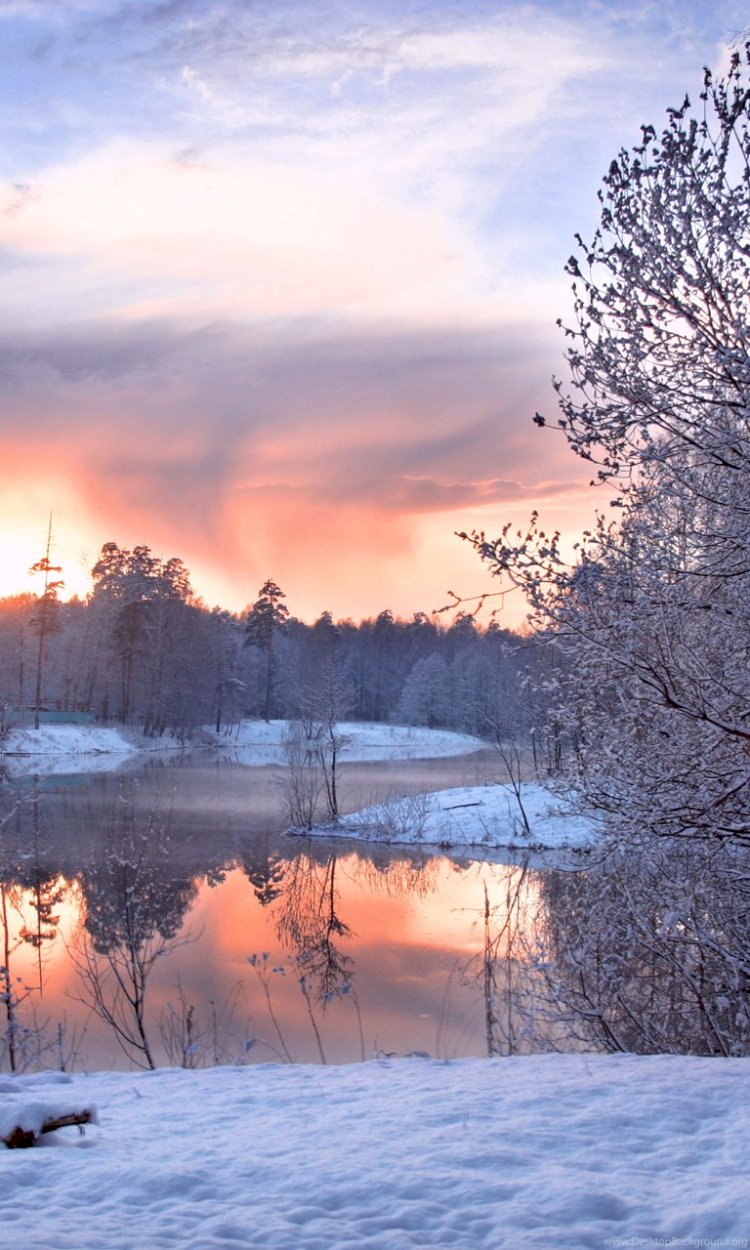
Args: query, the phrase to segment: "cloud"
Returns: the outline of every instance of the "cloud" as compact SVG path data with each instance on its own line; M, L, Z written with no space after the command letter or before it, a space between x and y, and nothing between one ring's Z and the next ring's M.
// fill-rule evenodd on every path
M351 471L359 454L380 445L398 444L411 472L420 464L428 470L447 456L454 467L465 464L461 457L481 459L493 427L501 428L503 440L511 434L517 410L527 409L547 383L535 376L555 339L523 324L500 333L475 327L421 327L395 322L366 327L343 327L312 319L257 326L230 322L201 324L165 319L140 322L86 322L62 328L0 332L0 396L8 418L21 404L37 409L37 428L44 431L64 414L73 427L95 425L89 410L101 413L105 396L115 421L129 408L133 425L163 435L203 430L216 445L235 437L249 440L259 471L297 458L312 472L321 471L332 454ZM19 422L21 438L29 431ZM13 422L5 430L13 437Z
M67 259L72 285L110 303L109 311L141 311L148 307L270 318L327 313L378 313L427 308L432 301L445 304L463 286L468 260L459 240L450 237L440 216L425 207L397 208L365 191L358 176L336 169L311 175L310 170L225 159L199 162L169 159L162 151L117 144L82 161L54 169L29 186L0 186L0 246L19 255Z
M379 494L381 505L422 514L432 511L444 512L465 509L468 515L473 508L490 504L506 505L520 501L538 501L551 497L557 498L580 491L580 482L567 480L539 481L533 478L525 482L509 479L492 479L484 481L437 481L433 478L403 476L389 480Z
M0 408L5 454L0 470L0 489L26 481L64 508L74 494L90 551L109 537L127 544L141 542L184 557L204 590L237 605L234 573L250 583L274 570L316 610L356 611L365 591L354 592L366 543L388 584L402 584L421 524L432 515L441 530L471 527L476 511L494 504L499 509L543 496L564 500L576 487L576 466L562 473L554 437L544 438L530 423L548 351L547 340L522 327L498 340L486 330L418 331L409 325L334 334L326 323L301 322L258 328L229 323L200 326L164 322L85 324L60 330L0 334ZM338 586L338 598L321 601L324 586ZM504 475L488 477L487 467L503 466ZM376 592L368 587L367 611ZM516 430L527 429L532 445Z
M553 407L548 380L563 353L552 323L566 309L566 280L557 277L574 234L595 222L597 181L616 148L685 90L685 65L698 66L738 7L733 0L714 6L578 4L421 3L250 3L245 0L69 0L62 4L9 0L0 10L9 70L0 85L6 128L0 199L0 270L5 318L0 333L0 510L7 528L36 524L51 504L71 517L91 548L107 537L183 555L207 593L234 603L272 574L299 596L294 610L369 611L401 595L424 604L436 576L456 583L453 530L527 511L533 499L574 518L580 467L551 432L532 428L531 413Z
M23 125L14 108L11 134L23 134L23 178L12 174L0 188L0 247L39 260L38 280L5 279L3 294L15 317L67 318L66 298L84 315L279 317L316 315L417 318L463 315L489 320L507 317L511 299L541 310L545 305L544 275L563 258L574 230L586 224L577 214L578 186L590 165L591 211L596 181L611 154L613 127L602 137L604 77L620 65L626 38L610 8L593 5L575 14L542 6L425 6L407 3L332 13L321 4L171 3L101 3L63 8L65 20L47 23L61 42L53 67L37 68L39 90L51 115L64 121L40 134L37 96ZM638 72L663 93L663 71L641 54ZM621 98L640 110L642 93ZM29 159L44 142L46 159ZM571 145L578 145L571 180Z
M455 276L456 264L478 271L485 267L467 228L500 197L512 169L549 125L552 105L593 76L609 55L593 48L590 29L537 10L484 15L396 6L386 17L375 10L331 20L321 5L280 5L271 17L264 5L101 4L88 16L66 5L58 32L62 52L37 85L54 116L63 118L62 161L49 157L22 198L5 188L3 237L9 246L77 257L94 269L149 274L181 284L173 296L239 303L238 283L231 280L227 257L234 252L240 274L247 270L244 298L256 287L288 301L292 313L321 287L321 268L340 276L351 268L353 282L340 293L348 306L372 286L372 302L391 297L392 255L397 248L408 269L395 297L453 294L468 275ZM195 160L175 162L175 154L190 149ZM112 139L102 140L103 117Z

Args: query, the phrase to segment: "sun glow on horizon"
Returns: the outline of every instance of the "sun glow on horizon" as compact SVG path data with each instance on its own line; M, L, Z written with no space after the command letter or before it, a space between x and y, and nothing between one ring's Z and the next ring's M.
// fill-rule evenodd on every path
M28 534L20 535L0 534L0 597L6 598L26 594L41 595L43 588L43 575L30 573L32 566L44 556L44 549Z
M43 533L38 534L27 531L23 533L0 533L0 598L9 598L27 594L41 596L44 586L44 575L31 572L32 566L42 559L45 553L46 539ZM59 590L59 598L66 600L77 596L83 599L91 590L91 580L80 559L76 561L60 554L60 544L56 542L53 534L53 543L50 554L51 564L60 566L62 572L50 574L50 580L61 580L65 583Z
M40 593L44 582L28 572L43 556L52 511L52 564L61 566L61 598L86 597L103 542L182 559L205 606L241 613L270 576L298 619L368 619L387 609L403 619L484 596L502 624L522 629L527 614L521 593L498 595L499 579L454 532L524 526L537 505L546 530L558 528L572 543L603 502L585 497L587 475L561 439L532 427L532 416L557 406L550 379L560 374L572 304L565 264L575 237L590 238L600 214L596 190L616 148L640 139L643 119L655 121L696 81L696 68L728 56L727 32L737 28L737 0L685 4L686 19L666 28L658 6L644 6L626 31L613 0L585 0L580 6L427 2L357 7L287 2L279 20L240 0L215 5L5 2L0 15L10 70L0 80L8 126L0 182L0 248L4 319L0 332L0 597ZM56 101L40 125L40 101Z

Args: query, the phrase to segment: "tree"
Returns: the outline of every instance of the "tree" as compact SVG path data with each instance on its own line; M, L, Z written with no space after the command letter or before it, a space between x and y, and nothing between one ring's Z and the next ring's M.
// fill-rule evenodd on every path
M342 672L332 652L324 657L300 699L299 717L288 725L284 738L285 773L284 800L290 822L296 828L311 828L319 816L319 798L325 798L325 819L336 823L339 813L339 766L350 741L342 721L351 710L353 695L351 684Z
M26 703L27 677L33 663L31 643L33 642L31 624L36 614L37 598L31 594L20 594L0 601L0 701L3 705L24 707Z
M722 81L706 71L697 116L687 99L670 113L662 135L645 125L640 144L613 160L602 189L600 229L567 265L574 282L574 321L566 330L572 386L556 382L562 414L555 424L575 453L592 464L611 498L615 520L601 516L566 564L558 534L546 535L535 516L526 532L507 526L497 540L475 533L472 540L494 569L525 589L538 630L563 657L547 699L561 739L568 738L567 772L585 801L602 812L610 843L592 872L564 878L549 897L539 967L553 1007L574 1023L572 1037L612 1049L744 1054L750 1047L750 969L746 921L750 858L750 342L750 48L747 44Z
M527 953L528 962L538 973L535 996L527 1004L536 1020L535 1032L540 1041L556 1037L567 1046L640 1053L661 1052L732 1056L746 1054L750 1045L750 983L747 953L747 915L750 881L734 846L717 847L709 842L651 840L647 853L636 855L615 847L587 872L545 874L541 884L536 948Z
M238 651L240 644L240 633L237 620L228 612L215 607L208 618L208 628L206 632L205 648L213 684L212 719L216 734L220 733L227 722L232 723L238 714L238 699L245 686L239 674Z
M338 771L340 760L350 741L341 722L350 712L353 700L351 685L342 672L333 653L324 656L314 680L302 701L301 712L303 724L310 727L310 732L315 744L315 755L322 779L326 802L327 819L336 822L339 814L339 776Z
M35 622L38 633L38 640L34 708L34 728L38 731L40 724L40 717L43 667L46 640L49 633L54 627L55 613L58 603L58 592L65 585L62 580L50 580L50 574L62 572L61 567L52 564L50 557L52 534L52 520L50 515L45 555L29 570L31 574L44 574L43 594L38 598L38 608Z
M396 716L402 723L414 725L425 725L431 728L448 724L450 717L450 684L448 668L443 657L434 652L415 662L403 687L396 710Z
M161 734L168 725L181 734L192 727L191 705L196 705L202 675L196 652L199 614L193 599L188 570L177 556L162 561L148 546L138 545L131 551L106 542L92 571L94 589L89 604L96 627L90 650L92 657L102 650L109 650L119 670L119 693L115 702L121 719L141 718L146 734ZM110 713L110 696L107 673L109 667L106 655L101 657L102 715ZM91 688L97 683L96 663L92 659Z
M727 78L717 80L706 70L697 116L688 99L671 111L662 135L644 125L639 145L619 153L603 182L600 229L567 264L574 281L574 322L565 329L572 386L555 381L562 413L556 424L575 453L596 466L596 478L613 497L616 521L603 516L583 538L572 566L563 559L559 535L546 535L535 516L526 532L507 526L498 540L474 533L472 540L497 574L506 573L528 593L535 621L574 659L565 691L569 735L577 740L576 779L588 798L609 815L610 828L624 838L644 833L750 843L750 751L748 638L750 634L750 147L750 48L734 54Z
M289 616L289 610L283 602L285 595L273 581L267 580L261 588L257 599L248 612L245 624L245 645L259 647L266 655L266 671L264 717L267 721L271 719L273 685L275 669L274 652L274 642L276 634L285 630Z

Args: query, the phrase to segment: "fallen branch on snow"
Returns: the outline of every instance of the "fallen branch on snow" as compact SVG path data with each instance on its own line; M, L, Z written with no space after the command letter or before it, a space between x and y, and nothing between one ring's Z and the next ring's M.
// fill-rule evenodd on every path
M1 1139L9 1149L33 1147L36 1143L39 1135L55 1131L61 1128L76 1125L83 1135L85 1124L96 1122L96 1112L90 1108L82 1111L46 1118L36 1130L26 1128L21 1124L17 1124L12 1131Z

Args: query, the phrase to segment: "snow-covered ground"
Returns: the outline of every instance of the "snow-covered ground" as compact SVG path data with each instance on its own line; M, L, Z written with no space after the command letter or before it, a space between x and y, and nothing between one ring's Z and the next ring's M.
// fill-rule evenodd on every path
M91 725L46 725L38 729L12 729L2 749L10 771L19 774L33 765L34 771L53 771L59 768L62 757L75 757L65 765L66 771L85 772L114 768L138 751L178 751L182 745L169 735L147 739L132 732L126 734L115 728ZM353 723L341 727L346 742L341 759L352 762L440 758L476 752L488 746L482 740L454 732L383 724ZM244 721L229 734L217 735L208 730L202 731L199 742L187 743L189 748L204 747L232 748L242 763L249 765L282 764L285 760L283 742L288 721Z
M312 831L316 836L340 836L403 845L437 846L456 849L465 848L561 849L591 847L597 840L595 824L577 811L573 801L554 794L536 783L521 783L518 798L511 786L499 784L456 788L431 793L386 799L340 819L336 826L322 826Z
M38 729L11 729L2 747L2 754L11 771L25 771L27 758L31 758L35 770L48 771L55 761L71 756L69 768L76 771L97 771L108 768L116 768L124 756L133 755L137 747L117 730L104 725L40 725Z
M453 757L487 749L487 742L468 735L445 730L377 723L352 722L341 724L338 729L344 742L341 758L344 762L380 761ZM283 720L261 721L245 720L232 734L216 739L217 744L241 749L243 763L284 763L283 739L289 723Z
M571 1055L442 1062L415 1058L333 1067L262 1065L201 1071L0 1078L4 1121L97 1105L100 1122L81 1138L73 1127L42 1138L43 1148L0 1152L3 1250L362 1250L603 1250L608 1246L749 1246L746 1149L750 1125L750 1060Z

